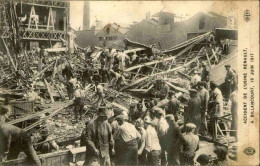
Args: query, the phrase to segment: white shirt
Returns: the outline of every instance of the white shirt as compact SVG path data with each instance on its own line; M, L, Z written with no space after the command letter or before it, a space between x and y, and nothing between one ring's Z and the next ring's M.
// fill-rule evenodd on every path
M85 95L85 91L83 90L77 89L76 91L75 89L74 95L76 98L83 97L84 99Z
M153 151L154 150L161 150L161 146L160 145L158 136L156 131L154 127L150 126L148 126L146 130L146 135L147 133L146 140L146 144L145 149L149 152Z
M141 138L141 137L140 133L136 130L135 126L127 122L124 122L119 128L118 133L119 131L119 133L122 137L124 141L124 142L128 142L134 139L139 138L137 139Z

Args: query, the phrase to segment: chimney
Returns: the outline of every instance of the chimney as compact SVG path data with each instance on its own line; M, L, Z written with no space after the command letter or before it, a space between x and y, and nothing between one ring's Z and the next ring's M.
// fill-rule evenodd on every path
M90 1L84 1L83 16L83 30L88 30L90 27Z
M149 10L147 13L146 11L146 20L150 20L151 15Z

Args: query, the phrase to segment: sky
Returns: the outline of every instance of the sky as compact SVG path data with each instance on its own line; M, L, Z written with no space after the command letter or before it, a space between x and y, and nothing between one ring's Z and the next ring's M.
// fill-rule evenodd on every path
M106 25L108 23L117 23L121 25L121 26L125 26L130 25L134 21L138 22L145 18L146 13L150 10L151 15L155 14L164 8L166 8L166 10L181 16L185 16L187 18L193 15L198 12L206 12L210 11L213 7L212 6L216 9L215 5L220 7L218 8L222 8L223 4L217 5L212 1L90 1L90 26L95 24L95 20L97 19L103 22L103 25ZM71 5L70 22L72 28L77 29L82 26L83 20L83 1L71 1L70 4Z

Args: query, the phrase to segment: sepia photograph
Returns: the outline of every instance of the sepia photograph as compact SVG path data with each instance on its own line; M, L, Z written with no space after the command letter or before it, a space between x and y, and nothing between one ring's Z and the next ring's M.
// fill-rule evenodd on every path
M0 166L7 166L118 166L186 166L199 165L204 166L259 165L259 1L253 1L77 1L55 0L0 0L0 154Z

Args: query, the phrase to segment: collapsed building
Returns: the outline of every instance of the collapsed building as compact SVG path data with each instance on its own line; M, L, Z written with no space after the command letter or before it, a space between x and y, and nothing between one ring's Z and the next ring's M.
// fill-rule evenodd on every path
M78 123L73 123L73 101L68 99L68 94L66 88L66 81L63 77L62 71L68 66L72 69L73 77L80 81L86 65L85 58L82 53L86 49L78 49L73 53L65 51L70 50L70 36L66 32L68 28L68 15L63 13L69 12L67 2L59 1L37 1L9 2L5 1L1 4L1 8L9 9L5 13L8 20L9 24L4 25L5 29L1 32L1 45L6 58L3 62L1 77L1 90L0 92L2 104L7 97L12 111L11 120L5 124L12 124L20 127L36 136L42 130L43 126L48 128L56 141L62 147L60 151L39 155L43 165L66 165L84 160L84 153L87 148L78 146L81 132L85 128L84 119ZM237 58L237 30L216 29L211 32L206 33L186 41L167 50L162 50L126 39L124 44L128 49L123 52L130 57L134 54L138 56L144 55L150 57L154 55L160 55L160 58L155 60L151 59L147 62L137 64L132 66L128 66L122 71L125 77L126 84L115 87L109 85L105 86L105 98L111 110L128 111L132 103L141 103L145 106L147 98L151 98L154 85L157 80L164 80L171 90L177 93L182 92L182 105L180 113L181 117L189 97L188 92L191 76L195 70L200 70L200 65L202 61L206 61L209 65L212 74L211 78L220 85L223 84L225 76L224 67L225 64L234 64L234 69ZM94 96L96 87L92 84L88 84L83 88L86 93L84 108L84 115L86 119L95 117L96 110L92 104L98 99ZM55 48L54 45L61 45L57 48L66 48L66 50L55 49L57 53L52 54L51 51L44 56L45 62L41 70L38 69L37 52L29 51L25 48L33 49L34 45L41 45L41 42L45 47L47 52ZM228 146L232 139L231 137L227 137L230 132L235 132L227 130L224 131L216 124L218 139L215 143ZM49 8L49 12L47 24L38 25L38 21L46 16L36 16L35 11L38 5L40 11L42 6ZM226 54L217 52L215 48L217 41L227 42L229 38L229 52ZM20 158L15 160L5 161L0 164L7 165L26 165L26 158ZM231 115L225 103L225 115L218 121L223 121L228 126L231 120ZM18 21L23 19L17 13L25 8L30 9L29 13L24 12L29 19L28 23ZM96 47L95 51L90 55L97 60L104 49ZM57 10L57 17L61 21L55 26L52 13ZM101 68L98 64L94 68ZM184 119L180 117L180 123ZM38 39L38 44L35 44ZM203 139L210 141L206 138Z

